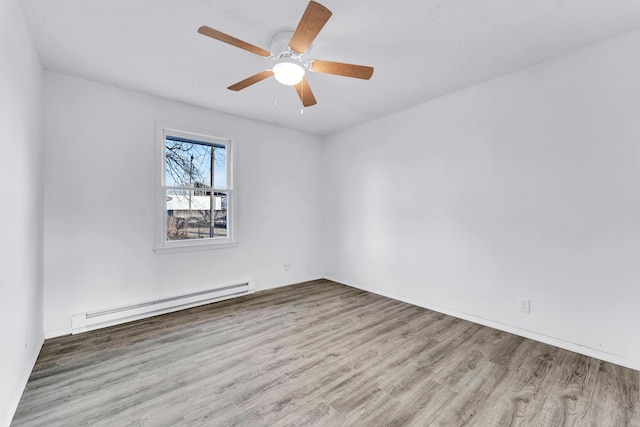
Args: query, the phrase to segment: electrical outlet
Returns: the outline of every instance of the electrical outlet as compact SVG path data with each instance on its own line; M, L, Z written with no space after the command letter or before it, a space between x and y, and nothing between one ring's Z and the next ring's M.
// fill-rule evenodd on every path
M530 299L524 298L520 298L519 301L519 308L520 312L526 313L530 313Z
M291 268L291 264L289 262L285 262L283 266L284 270L285 271L289 271Z
M310 261L306 261L305 268L307 270L309 270L311 268L311 264Z

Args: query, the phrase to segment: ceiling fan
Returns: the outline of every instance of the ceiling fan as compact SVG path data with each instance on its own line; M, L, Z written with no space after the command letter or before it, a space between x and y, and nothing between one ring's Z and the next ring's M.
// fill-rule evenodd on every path
M271 52L206 26L198 28L199 33L266 58L274 60L272 68L263 71L228 87L229 90L239 91L272 76L280 83L295 87L304 107L308 107L317 104L316 100L305 77L305 70L315 72L369 80L373 73L373 67L311 59L304 62L303 57L308 51L314 39L326 23L332 14L326 7L314 1L310 1L297 27L294 32L280 32L273 37L271 45Z

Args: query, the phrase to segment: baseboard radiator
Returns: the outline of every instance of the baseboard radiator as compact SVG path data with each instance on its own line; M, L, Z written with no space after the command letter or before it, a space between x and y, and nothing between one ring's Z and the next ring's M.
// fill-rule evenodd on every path
M73 315L71 321L71 329L73 334L115 325L197 306L228 299L250 294L255 292L255 282L251 281L241 283L198 292L120 307L77 314Z

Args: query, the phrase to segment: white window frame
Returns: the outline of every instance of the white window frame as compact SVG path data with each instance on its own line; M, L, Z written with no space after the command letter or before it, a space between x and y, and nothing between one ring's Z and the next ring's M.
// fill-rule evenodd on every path
M157 254L222 248L236 246L236 194L234 190L235 178L235 144L233 138L215 136L214 132L197 129L189 126L175 125L157 121L156 126L156 177L156 221L155 230L156 238L154 250ZM171 136L225 146L226 150L227 172L227 188L218 190L228 193L227 210L227 237L177 240L171 241L166 239L167 225L166 193L165 152L166 136Z

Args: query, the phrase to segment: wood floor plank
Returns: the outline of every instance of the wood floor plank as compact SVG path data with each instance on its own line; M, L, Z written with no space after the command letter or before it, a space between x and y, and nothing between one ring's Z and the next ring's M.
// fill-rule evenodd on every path
M18 426L414 426L640 426L640 373L578 354L325 280L317 280L81 334L46 340L11 425Z

